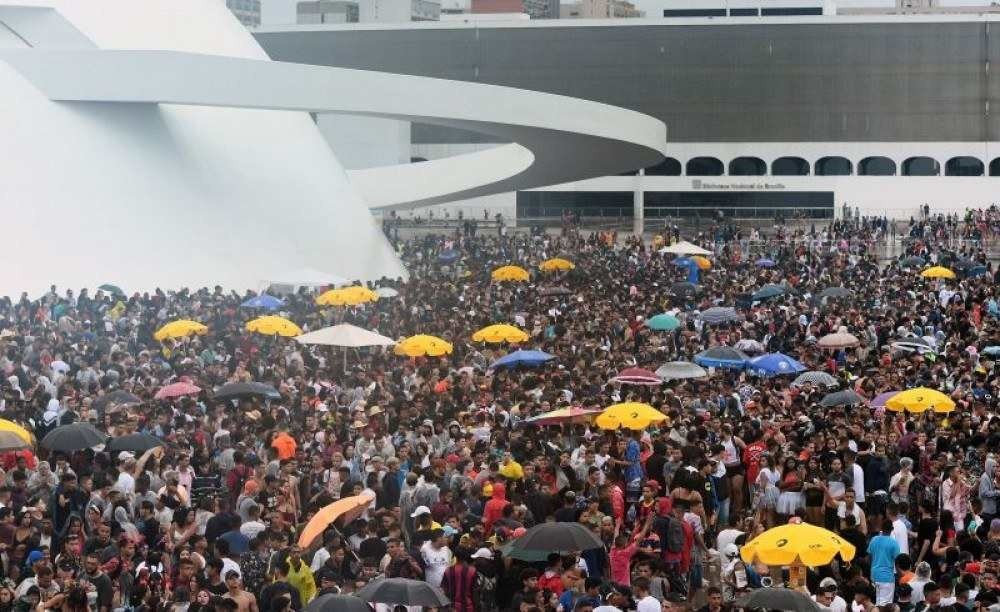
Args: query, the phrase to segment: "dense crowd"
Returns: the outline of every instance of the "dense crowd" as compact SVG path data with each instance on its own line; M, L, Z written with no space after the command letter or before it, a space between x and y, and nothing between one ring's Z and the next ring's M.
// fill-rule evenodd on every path
M55 287L43 296L0 300L1 416L28 427L38 439L62 424L88 421L112 438L143 431L163 441L145 453L110 452L101 446L65 454L41 448L0 454L0 612L42 610L107 612L114 609L267 612L298 610L326 592L351 593L379 578L415 578L443 588L455 612L496 611L725 610L747 591L786 582L781 568L740 561L738 547L769 527L798 520L827 527L857 546L857 557L808 570L803 589L833 612L969 611L998 605L1000 562L1000 479L995 454L1000 438L1000 381L989 346L1000 345L994 267L981 251L945 252L939 240L909 240L904 255L983 265L987 272L948 280L926 279L899 261L879 262L864 241L888 230L882 221L860 219L763 238L736 228L727 240L701 242L716 251L695 290L677 288L691 273L660 250L680 237L668 234L649 241L580 234L429 236L396 243L412 277L379 282L399 295L354 307L319 308L307 289L286 297L278 312L310 331L343 321L394 338L430 333L452 342L455 352L442 357L401 358L388 349L339 350L248 333L243 324L260 313L240 306L249 296L218 288L126 294ZM689 361L709 347L739 345L750 351L784 352L864 398L921 385L940 389L958 403L954 413L909 415L857 404L821 406L831 387L791 384L793 376L758 377L742 369L713 369L709 377L640 387L612 381L625 368ZM560 408L600 409L622 401L647 402L670 418L643 431L601 430L588 421L539 428L526 420ZM526 554L509 547L525 530L545 521L579 522L605 543L602 549ZM492 369L490 364L516 347L472 342L473 331L497 321L515 324L531 336L522 347L544 350L556 359L535 369ZM334 525L305 550L298 546L299 531L316 511L341 498L367 493L375 499L355 521ZM238 380L273 384L280 399L216 400L212 389ZM197 319L209 333L157 343L153 332L174 319ZM489 271L513 262L533 271L529 283L492 283ZM816 340L844 327L862 341L856 349L824 350ZM736 306L739 320L711 325L698 315L713 305ZM167 400L152 397L165 384L190 381L203 391ZM555 255L576 263L569 272L541 273L537 263ZM682 321L674 331L653 331L643 322L662 312ZM914 238L967 225L912 221ZM100 400L115 389L133 393L142 403L117 406ZM776 297L755 300L752 294L770 282L784 288ZM845 299L819 297L830 286L853 292Z

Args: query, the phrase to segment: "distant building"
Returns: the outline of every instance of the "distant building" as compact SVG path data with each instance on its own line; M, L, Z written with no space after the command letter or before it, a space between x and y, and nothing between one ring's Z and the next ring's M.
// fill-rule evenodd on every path
M354 23L359 22L359 8L357 2L346 0L304 0L297 3L296 11L296 24Z
M439 21L441 10L441 1L427 0L360 0L358 21L364 23L396 23L416 21Z
M238 19L245 27L257 27L261 25L261 0L226 0L226 6Z
M644 13L636 8L634 4L626 0L581 0L577 2L560 5L559 17L564 19L587 18L632 18L643 17Z
M559 9L558 0L471 0L470 12L474 14L506 14L511 15L524 14L533 19L550 19L559 17Z

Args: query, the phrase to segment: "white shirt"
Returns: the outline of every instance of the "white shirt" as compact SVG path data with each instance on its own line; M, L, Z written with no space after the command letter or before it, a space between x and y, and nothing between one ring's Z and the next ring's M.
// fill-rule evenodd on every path
M235 571L242 579L242 573L239 564L231 559L222 557L223 567L221 572L221 576L225 577L230 570Z
M421 549L421 553L425 563L425 581L433 586L440 587L444 573L451 564L453 555L449 548L445 546L435 550L430 541L423 543Z
M661 604L658 600L650 595L648 595L637 602L637 612L661 612L662 609Z
M896 541L899 547L899 554L908 554L908 531L904 522L899 517L893 521L892 526L893 524L891 535Z
M853 467L852 479L853 478L852 486L855 493L855 498L857 503L865 503L865 493L864 472L861 466L854 462Z
M860 526L863 513L860 507L855 503L850 513L855 517L856 524ZM837 516L842 519L847 517L847 513L846 502L838 502Z
M259 521L249 521L240 525L240 533L250 539L254 539L258 534L267 529L266 525Z

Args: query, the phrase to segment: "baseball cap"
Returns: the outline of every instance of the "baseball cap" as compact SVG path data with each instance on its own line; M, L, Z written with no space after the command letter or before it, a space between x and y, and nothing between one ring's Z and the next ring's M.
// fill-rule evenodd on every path
M476 559L493 559L493 552L489 549L484 547L477 550L471 555L471 558Z
M419 506L410 514L411 518L416 518L423 515L431 513L430 509L426 506Z

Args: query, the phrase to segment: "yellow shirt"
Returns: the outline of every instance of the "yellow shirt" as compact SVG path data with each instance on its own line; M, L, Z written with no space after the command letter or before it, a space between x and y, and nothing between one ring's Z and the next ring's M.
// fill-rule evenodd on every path
M509 463L502 465L499 469L499 473L506 478L512 480L519 480L523 479L524 475L523 469L521 465L512 459Z

